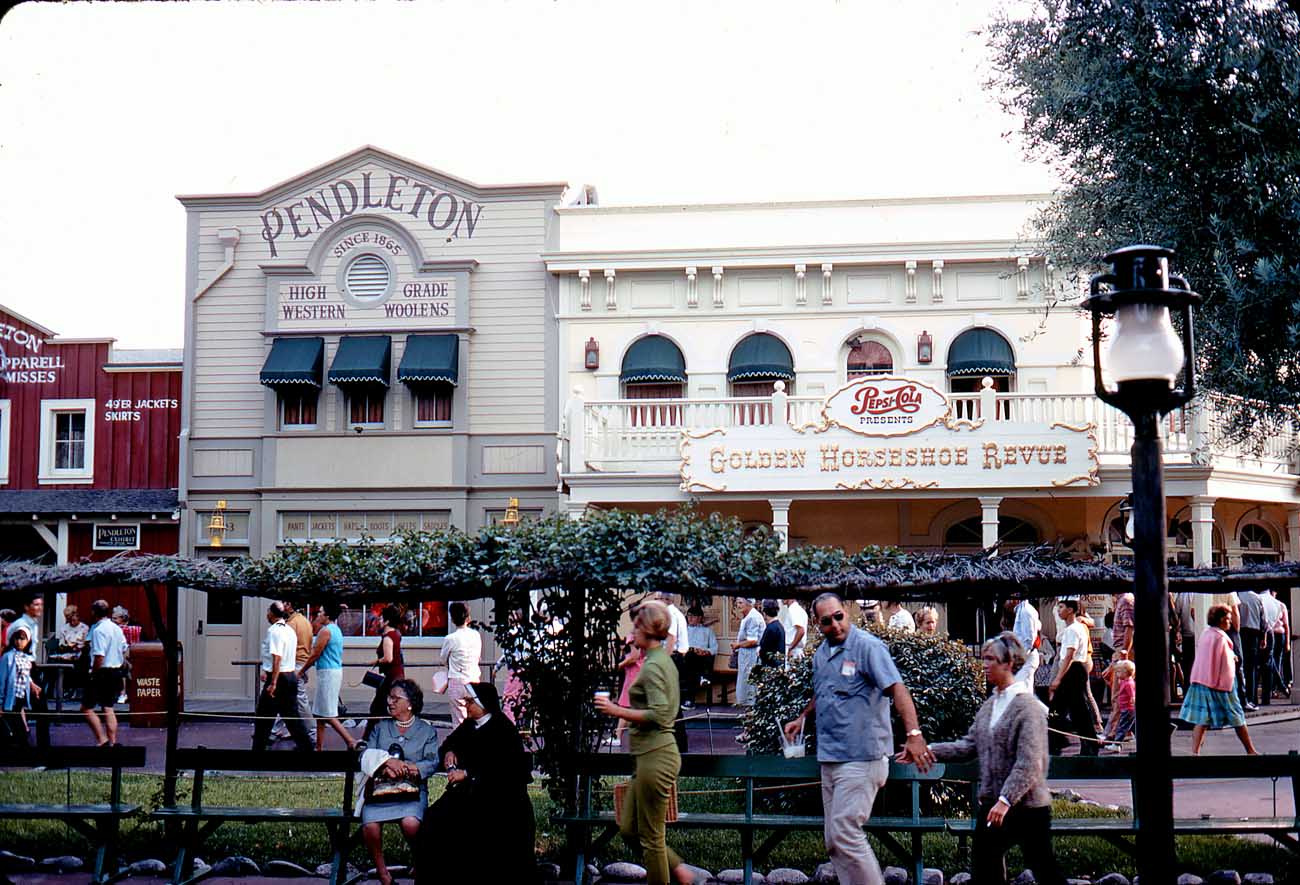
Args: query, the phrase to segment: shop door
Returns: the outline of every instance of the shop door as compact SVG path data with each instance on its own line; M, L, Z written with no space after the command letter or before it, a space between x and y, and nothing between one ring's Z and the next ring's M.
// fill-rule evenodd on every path
M189 640L186 646L185 670L189 680L188 697L208 699L240 699L252 697L253 667L231 663L249 658L250 653L246 646L244 625L246 600L236 595L216 594L190 590L186 591L189 598Z

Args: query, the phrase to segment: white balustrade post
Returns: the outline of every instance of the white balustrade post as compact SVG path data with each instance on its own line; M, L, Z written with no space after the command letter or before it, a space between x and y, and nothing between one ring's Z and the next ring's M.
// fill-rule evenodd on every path
M1193 549L1193 566L1197 568L1211 566L1213 557L1212 552L1213 527L1214 523L1213 508L1216 499L1208 496L1193 496L1190 503Z
M789 518L789 510L793 499L768 499L773 513L772 524L773 531L780 540L780 549L783 553L789 550L789 533L790 529Z
M982 380L979 394L980 400L979 416L986 421L994 421L999 419L997 412L997 393L995 389L993 379L986 375Z
M776 380L774 384L774 391L771 398L772 410L771 424L776 427L788 422L787 404L788 396L785 391L786 385L783 380Z
M998 543L999 535L999 508L1002 497L978 497L981 508L982 545L986 550L993 547Z
M586 430L585 401L582 387L575 386L565 406L563 433L567 432L569 447L567 472L574 473L586 472Z
M1209 403L1205 397L1201 395L1185 406L1189 420L1188 429L1188 444L1193 464L1209 464L1213 459L1212 448L1210 444L1209 421Z

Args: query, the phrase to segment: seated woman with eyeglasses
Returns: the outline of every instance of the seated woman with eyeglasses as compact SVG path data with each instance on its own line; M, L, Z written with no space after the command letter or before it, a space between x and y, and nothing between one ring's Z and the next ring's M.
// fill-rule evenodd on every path
M503 714L495 685L488 683L466 684L466 719L446 739L438 751L447 775L447 789L429 810L421 831L425 855L417 862L419 884L483 881L484 859L491 858L493 882L534 883L537 873L534 849L534 813L526 786L532 781L531 760L513 723Z
M414 681L405 678L394 681L387 695L387 708L390 718L379 720L371 735L370 745L374 748L362 755L362 766L365 771L372 753L386 753L388 757L370 775L361 812L363 840L375 865L376 876L383 885L391 885L393 880L387 869L382 849L382 822L398 821L414 857L416 841L428 802L427 779L437 768L437 735L434 726L418 717L423 705L422 691Z

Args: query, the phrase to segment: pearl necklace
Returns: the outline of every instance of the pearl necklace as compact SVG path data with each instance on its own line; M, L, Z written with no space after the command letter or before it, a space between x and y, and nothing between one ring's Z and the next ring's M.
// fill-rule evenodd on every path
M394 719L394 721L397 727L405 729L411 726L415 720L415 716L413 716L404 722Z

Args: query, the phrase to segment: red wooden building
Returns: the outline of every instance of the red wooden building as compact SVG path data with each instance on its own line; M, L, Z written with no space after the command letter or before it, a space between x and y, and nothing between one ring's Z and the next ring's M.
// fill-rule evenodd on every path
M66 339L0 305L0 560L22 560L61 564L137 553L174 553L178 551L178 483L182 356L180 350L126 350L113 348L113 339ZM81 590L69 599L47 600L46 628L53 631L62 625L63 602L77 603L84 616L92 600L100 596L129 608L132 622L143 626L144 638L153 638L153 625L142 588L115 588L111 591Z

